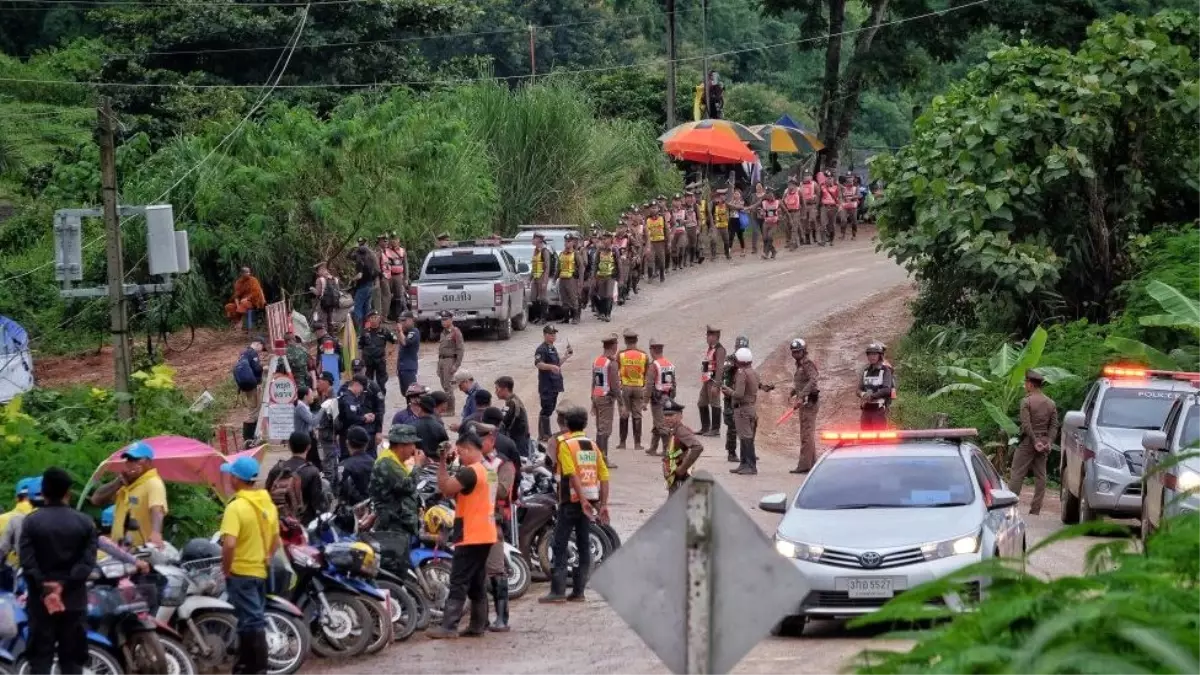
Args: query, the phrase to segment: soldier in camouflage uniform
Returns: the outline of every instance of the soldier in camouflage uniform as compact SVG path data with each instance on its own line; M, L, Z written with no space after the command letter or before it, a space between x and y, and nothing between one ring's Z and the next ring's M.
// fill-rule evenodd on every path
M417 493L415 469L424 463L426 457L416 448L420 440L413 425L393 425L388 434L389 447L379 449L370 477L368 492L375 510L374 536L381 546L381 565L394 573L408 569L410 540L419 533L421 503ZM410 460L414 461L411 467L405 464Z

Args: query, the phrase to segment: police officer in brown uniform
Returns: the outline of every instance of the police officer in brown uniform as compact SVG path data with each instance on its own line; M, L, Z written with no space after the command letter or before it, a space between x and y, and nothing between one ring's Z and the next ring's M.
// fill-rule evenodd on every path
M548 304L547 295L547 290L551 269L551 258L550 251L545 246L545 237L540 233L535 233L532 238L534 249L530 265L531 293L531 306L529 312L529 321L536 324L546 320Z
M444 232L437 235L435 241L436 248L448 248L452 246L453 242L451 241L451 237L449 233Z
M740 444L741 456L739 465L730 472L742 475L757 475L757 460L755 444L755 438L757 427L757 397L760 386L760 379L752 364L752 352L747 348L742 348L735 351L734 357L737 368L732 387L723 387L723 391L731 396L735 428Z
M620 425L620 435L618 449L625 449L630 420L632 418L633 433L636 450L642 450L642 418L645 407L645 391L650 360L649 356L637 347L638 335L634 329L626 329L623 333L625 348L618 356L618 365L621 388Z
M600 243L595 255L595 286L596 310L599 320L610 321L614 302L613 295L616 290L617 280L625 274L624 266L620 263L617 252L613 248L613 233L606 232L601 235Z
M465 343L461 330L453 324L453 313L444 309L439 315L441 320L442 328L438 349L438 359L437 372L443 390L449 397L449 407L446 415L453 415L455 407L455 393L457 386L454 380L454 374L460 369L465 353Z
M565 248L559 258L558 267L558 289L564 317L563 323L576 323L579 310L579 294L582 275L580 260L576 250L577 240L573 233L567 233L565 240Z
M651 363L649 367L646 385L652 419L651 442L646 454L656 455L659 442L661 439L665 449L669 431L664 419L664 405L676 396L675 367L663 354L663 342L652 337L649 344Z
M722 416L721 405L721 391L720 372L726 360L726 350L720 342L720 329L707 325L706 330L707 348L702 365L701 386L698 403L701 428L698 433L702 436L719 436Z
M819 389L818 382L818 368L808 354L806 341L797 337L790 342L790 352L795 361L796 368L793 378L793 386L788 399L799 417L800 431L800 455L797 466L789 472L798 474L805 473L811 470L816 460L816 446L815 427L818 410Z
M662 405L664 419L668 434L664 441L663 464L663 475L668 489L668 498L687 482L690 476L690 470L705 449L696 434L682 423L683 406L672 399L666 399Z
M1047 460L1051 446L1059 431L1059 422L1056 403L1043 393L1044 377L1035 370L1027 370L1024 384L1027 395L1020 404L1020 440L1013 459L1008 489L1019 496L1026 476L1032 471L1036 480L1030 507L1030 515L1038 515L1043 502L1047 475Z
M618 336L614 333L602 340L603 352L594 362L592 368L592 384L591 391L592 409L596 423L596 443L603 454L609 468L617 468L608 459L608 442L613 430L613 415L622 392L617 362Z

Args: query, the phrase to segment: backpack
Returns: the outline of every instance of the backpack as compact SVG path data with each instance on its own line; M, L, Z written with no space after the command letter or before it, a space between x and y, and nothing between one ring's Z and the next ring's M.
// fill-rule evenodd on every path
M331 277L325 279L325 283L323 291L319 301L321 307L328 310L338 308L340 303L340 289L337 280Z
M258 381L251 366L249 358L244 354L238 360L233 368L232 373L235 383L239 389L246 390L252 389L258 386Z
M285 460L281 460L276 466L281 470L269 491L272 502L276 505L281 518L286 517L297 517L304 512L305 508L301 472L312 465L307 462L294 469L282 466Z

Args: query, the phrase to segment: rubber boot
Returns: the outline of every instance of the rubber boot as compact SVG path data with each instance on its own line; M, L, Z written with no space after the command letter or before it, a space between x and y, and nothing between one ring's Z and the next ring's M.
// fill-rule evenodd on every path
M566 602L567 598L565 591L566 589L566 579L567 569L553 569L551 576L550 591L545 595L539 598L538 602L544 604L557 604Z
M652 429L650 436L650 445L646 452L647 455L654 456L658 455L657 450L660 439L657 429Z
M486 597L477 602L471 601L470 621L466 630L460 634L465 637L479 637L487 634L489 626L488 621L488 604ZM504 579L505 585L508 579Z
M644 446L642 444L642 419L633 417L632 422L634 442L634 449L639 451L644 450Z
M550 419L547 417L538 416L538 439L541 443L547 441L550 437Z
M708 436L711 428L710 423L710 411L708 406L699 406L699 415L701 423L701 428L696 433L699 435L704 436Z
M457 627L461 620L465 607L466 601L452 598L446 600L443 616L442 624L429 628L426 632L426 636L431 639L453 639L459 637Z
M719 437L722 415L722 408L719 406L709 406L709 415L711 422L708 433L703 435L713 437Z
M256 650L256 632L238 632L238 647L237 656L231 672L237 674L262 672L255 669L257 659Z
M509 619L509 598L508 579L500 577L494 577L490 580L492 596L496 612L496 620L489 626L488 630L495 632L507 632L511 629L508 623Z
M627 448L626 443L628 435L629 425L629 418L621 418L619 422L619 442L616 449L623 450Z
M727 452L727 460L731 462L740 462L737 452L737 438L734 425L727 425L726 432L725 445Z
M757 475L757 470L756 466L757 460L755 450L755 443L753 438L740 438L741 450L741 461L738 468L732 472L741 475Z
M609 435L599 435L597 438L597 444L600 448L607 468L611 469L620 468L609 460L608 447Z

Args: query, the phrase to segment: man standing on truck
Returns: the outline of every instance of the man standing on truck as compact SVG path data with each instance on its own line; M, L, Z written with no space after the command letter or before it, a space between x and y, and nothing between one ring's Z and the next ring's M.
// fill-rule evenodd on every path
M579 300L578 296L580 271L579 258L576 251L576 236L572 233L567 233L565 240L565 247L559 259L558 276L559 280L558 285L563 314L563 323L578 324L577 317Z
M442 329L438 349L438 377L443 390L449 398L448 415L454 415L456 386L453 380L454 374L460 369L465 353L465 343L461 330L454 325L452 311L444 310L439 313Z
M358 328L361 330L372 302L372 295L379 272L378 267L378 261L375 255L368 247L365 239L359 238L358 247L352 252L351 256L356 268L355 283L353 295L353 316Z
M408 288L407 280L406 251L401 245L397 235L394 231L390 233L386 246L383 251L384 267L390 282L391 304L384 309L385 319L391 320L396 318L407 309L408 300L407 296Z
M545 237L540 233L534 233L532 239L534 248L530 265L531 293L531 306L529 310L529 319L531 323L540 323L546 320L547 306L547 289L551 268L551 258L549 250L545 247Z
M552 325L548 325L543 328L544 341L535 351L534 365L538 372L538 389L540 406L538 424L538 441L544 443L550 439L550 418L556 408L559 395L564 389L561 367L573 354L568 346L565 357L560 359L555 343L558 330Z

